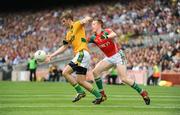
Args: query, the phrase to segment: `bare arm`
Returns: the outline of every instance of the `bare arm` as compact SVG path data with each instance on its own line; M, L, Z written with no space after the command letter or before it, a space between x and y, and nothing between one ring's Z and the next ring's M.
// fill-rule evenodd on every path
M101 38L103 39L112 38L110 39L115 39L117 35L115 32L110 29L108 29L108 33L105 33L101 35Z
M64 45L60 47L60 48L50 55L51 58L58 55L59 54L64 52L68 47L68 45Z
M67 49L69 45L67 44L68 45L64 45L60 47L60 48L50 55L49 54L46 58L46 62L49 62L51 59L52 58L55 56L56 56L61 53L62 53Z
M85 24L92 20L92 18L88 16L86 16L86 17L79 21L79 23L76 23L74 27L72 28L74 28L73 33L70 39L70 40L74 39L75 36L78 31L78 29L82 27L83 25L84 27L84 23Z
M117 37L117 34L113 31L110 29L110 34L106 36L109 38L113 38Z
M87 16L81 20L80 21L81 24L85 24L92 20L92 18L88 16Z

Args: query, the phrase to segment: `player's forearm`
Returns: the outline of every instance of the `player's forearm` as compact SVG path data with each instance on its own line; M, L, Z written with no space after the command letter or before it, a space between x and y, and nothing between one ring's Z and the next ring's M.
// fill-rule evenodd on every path
M88 16L87 15L84 19L80 20L81 25L82 24L85 24L89 22L91 19L92 21L92 18ZM73 32L72 36L73 34L72 39L74 36L74 34L75 36L79 28L79 26L75 27L74 28Z
M85 24L92 20L93 19L89 16L86 16L84 19L80 20L81 25L82 24Z
M91 19L92 21L92 18L88 16L87 15L84 19L80 20L80 24L79 26L74 27L74 28L71 38L72 40L74 38L77 32L81 26L80 25L85 24L89 22Z
M109 38L114 38L118 35L114 32L112 32L108 35L106 36Z
M57 56L59 54L63 53L68 47L68 45L64 45L60 47L60 48L50 55L52 57Z

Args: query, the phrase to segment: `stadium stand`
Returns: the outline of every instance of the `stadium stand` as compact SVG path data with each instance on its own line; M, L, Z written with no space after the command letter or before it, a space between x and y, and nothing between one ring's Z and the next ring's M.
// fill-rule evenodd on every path
M179 36L175 36L180 34L180 26L179 22L180 8L180 3L174 4L170 2L161 0L151 0L147 1L141 0L141 3L139 0L135 0L130 2L126 1L116 1L108 4L100 3L93 5L77 7L73 11L76 18L82 17L86 15L89 15L93 17L100 16L106 24L107 28L109 26L113 28L113 30L117 32L119 37L119 41L122 45L122 48L126 49L126 53L128 61L128 68L132 68L137 65L139 69L144 67L154 65L152 64L156 62L168 65L162 69L165 70L172 70L179 71L179 46L180 48ZM58 19L64 9L62 8L54 8L56 9L38 11L36 12L27 11L18 13L1 14L0 19L0 56L1 58L0 63L20 64L25 62L28 60L30 52L34 52L38 49L42 49L47 52L51 52L58 48L61 43L62 39L64 38L65 30L61 25ZM103 57L103 55L97 55L95 51L92 55L94 62L93 66L97 61ZM171 42L167 42L159 37L158 40L154 39L154 36L160 36L163 35L172 39ZM87 37L91 34L89 25L87 27ZM147 41L153 41L157 45L151 44L153 45L148 46L150 42ZM130 41L134 41L132 45ZM170 59L166 59L169 55ZM95 47L92 44L91 47ZM145 41L147 42L145 45ZM130 54L132 58L130 58Z

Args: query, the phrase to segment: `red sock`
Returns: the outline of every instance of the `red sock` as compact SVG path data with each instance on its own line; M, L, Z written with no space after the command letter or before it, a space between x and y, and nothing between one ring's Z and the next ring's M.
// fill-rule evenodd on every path
M103 95L105 95L105 93L103 89L100 93Z

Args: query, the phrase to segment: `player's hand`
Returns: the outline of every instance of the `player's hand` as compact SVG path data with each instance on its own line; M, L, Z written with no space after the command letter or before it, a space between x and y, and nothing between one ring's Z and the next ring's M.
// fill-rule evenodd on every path
M85 17L88 21L92 21L94 19L92 17L88 16Z
M85 16L85 18L81 20L80 21L81 24L85 24L91 21L92 21L92 17L88 16Z
M45 60L46 63L50 62L52 58L51 55L47 55L46 59Z

